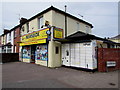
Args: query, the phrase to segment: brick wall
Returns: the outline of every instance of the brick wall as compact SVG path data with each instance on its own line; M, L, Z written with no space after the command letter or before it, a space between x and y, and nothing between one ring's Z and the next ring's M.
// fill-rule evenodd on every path
M98 71L101 72L106 72L107 70L110 71L116 70L120 69L120 49L110 48L99 48L98 51ZM106 62L108 61L116 61L116 66L114 67L106 67Z
M16 53L19 53L19 43L16 43L20 41L20 27L19 27L15 29L14 34L16 34L16 37L14 37L14 46L17 46L16 47ZM14 53L15 51L15 47L14 48Z

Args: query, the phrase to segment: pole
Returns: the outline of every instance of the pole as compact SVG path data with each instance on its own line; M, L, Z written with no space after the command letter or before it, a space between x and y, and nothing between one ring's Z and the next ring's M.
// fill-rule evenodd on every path
M65 4L65 37L67 37L67 21L66 10L67 6Z

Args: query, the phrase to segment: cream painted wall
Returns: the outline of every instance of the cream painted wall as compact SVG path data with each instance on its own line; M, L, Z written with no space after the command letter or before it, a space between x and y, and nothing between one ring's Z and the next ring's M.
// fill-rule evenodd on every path
M52 25L54 25L52 23L52 19L53 11L52 10L48 12L43 15L43 21L45 25L45 21L49 21L49 24Z
M91 32L91 27L88 25L76 20L69 17L67 17L67 31L68 29L67 33L68 35L72 34L77 31L80 31L85 32L86 34L86 26L90 27L89 28L89 32L87 32L87 33L91 33L92 31ZM52 20L53 18L52 23L53 21L52 26L54 26L64 29L64 33L65 31L65 16L64 15L59 13L55 11L52 11L53 15L52 13ZM77 23L79 23L79 29L77 30ZM65 36L65 33L64 34Z
M45 21L49 21L49 22L51 26L55 26L64 29L62 30L65 30L65 17L62 13L61 15L60 13L53 10L52 10L48 12L43 14L44 15L41 15L34 19L29 22L29 28L30 32L28 33L34 32L32 31L37 31L38 29L38 18L42 16L43 16L43 22L45 25ZM85 32L86 34L86 26L90 27L89 28L89 32L88 33L91 33L91 27L90 26L86 24L76 20L69 17L67 17L67 31L68 29L67 33L68 35L72 34L77 31L79 30L80 31ZM21 30L22 34L22 35L27 34L27 24L22 25L24 26L25 31L24 32L22 31ZM77 23L79 23L79 25L80 25L78 30L77 29ZM64 35L65 35L65 31L64 31Z
M32 31L37 31L38 29L38 18L37 18L33 19L33 20L29 22L29 33L34 32Z
M49 21L51 26L52 24L52 11L50 11L46 13L42 15L41 15L34 19L29 22L29 33L33 33L31 32L40 30L38 27L38 18L42 16L43 16L43 22L45 26L45 21ZM23 32L21 27L21 36L22 35L28 34L27 31L27 24L25 23L22 27L24 27L24 31Z
M49 41L48 50L48 67L60 67L62 62L61 59L61 44L58 42L53 41ZM59 47L59 54L56 54L55 51L56 50L56 46Z
M111 39L111 41L115 42L120 43L120 39Z
M65 16L55 11L52 11L52 26L55 26L63 29L64 30L65 30L65 26L64 27L65 23ZM64 35L65 37L65 31L64 32L63 30Z
M22 35L28 34L27 33L27 24L24 24L22 27L24 27L24 31L23 32L21 27L21 36Z

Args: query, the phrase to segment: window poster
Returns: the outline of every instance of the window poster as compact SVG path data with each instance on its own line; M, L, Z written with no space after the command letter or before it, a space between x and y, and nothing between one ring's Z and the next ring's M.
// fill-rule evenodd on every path
M30 59L30 47L23 47L23 58L28 59Z
M48 56L47 45L38 45L36 48L36 60L43 60L47 61L48 60Z

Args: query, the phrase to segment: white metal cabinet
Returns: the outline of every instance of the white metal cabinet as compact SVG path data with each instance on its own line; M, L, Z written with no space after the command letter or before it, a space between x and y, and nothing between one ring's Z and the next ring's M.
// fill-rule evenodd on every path
M62 44L62 62L63 62L62 64L66 66L80 67L81 68L93 69L97 68L97 63L96 52L96 48L95 50L96 46L96 42L95 41L91 41L91 42L80 43L76 43Z

